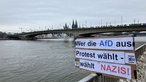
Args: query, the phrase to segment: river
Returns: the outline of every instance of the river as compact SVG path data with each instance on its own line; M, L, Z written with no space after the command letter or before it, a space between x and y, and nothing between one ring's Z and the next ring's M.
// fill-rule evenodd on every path
M82 71L75 67L74 64L74 47L72 41L67 41L49 40L43 41L39 40L33 41L27 41L9 40L1 40L0 43L0 82L76 82L78 81L89 74L89 72ZM136 48L137 47L144 43L142 42L137 42L136 44ZM142 38L140 39L144 40L146 39ZM136 40L140 40L139 38Z
M63 41L26 41L8 40L1 40L0 43L0 82L76 82L82 78L88 75L90 73L87 73L78 69L79 68L75 68L74 63L74 51L73 44L70 40L69 42Z

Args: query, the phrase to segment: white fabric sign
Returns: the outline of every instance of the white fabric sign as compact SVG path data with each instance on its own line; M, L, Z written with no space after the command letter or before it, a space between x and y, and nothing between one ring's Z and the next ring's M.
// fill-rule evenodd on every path
M133 41L133 37L121 37L117 38L86 38L88 39L83 38L79 38L75 40L75 48L87 48L90 49L88 48L93 49L105 49L120 50L134 50Z
M125 65L116 64L106 63L94 61L92 61L80 59L79 63L80 61L80 66L79 67L86 70L93 71L99 73L104 73L105 74L117 76L125 78L131 79L131 66Z
M98 50L90 50L76 49L75 52L75 57L78 58L86 59L99 61L108 62L118 63L125 64L125 57L124 52L120 51L121 52L116 51L112 51Z

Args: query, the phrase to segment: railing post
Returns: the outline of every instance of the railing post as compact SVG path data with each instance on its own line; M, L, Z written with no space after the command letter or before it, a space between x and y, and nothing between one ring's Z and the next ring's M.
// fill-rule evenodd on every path
M97 80L99 80L95 82L103 82L103 75L99 73L97 73Z

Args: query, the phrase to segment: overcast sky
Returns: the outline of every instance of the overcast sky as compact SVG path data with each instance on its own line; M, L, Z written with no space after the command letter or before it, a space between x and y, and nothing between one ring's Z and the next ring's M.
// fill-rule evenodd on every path
M64 27L62 26L66 23L71 26L73 19L78 21L79 26L99 26L109 24L115 25L120 24L125 24L134 23L134 19L136 23L140 22L142 23L146 22L146 0L0 0L0 31L7 32L21 32L21 27L23 32L24 31L29 31L50 29L60 29Z

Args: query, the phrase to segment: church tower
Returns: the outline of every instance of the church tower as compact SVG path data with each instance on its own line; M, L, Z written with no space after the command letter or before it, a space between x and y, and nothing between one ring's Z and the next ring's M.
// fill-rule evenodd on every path
M75 22L73 19L72 25L72 29L77 29L78 27L77 19Z
M78 24L76 19L75 23L74 27L75 27L76 30L78 28Z
M72 29L74 29L74 21L73 19L72 25Z

